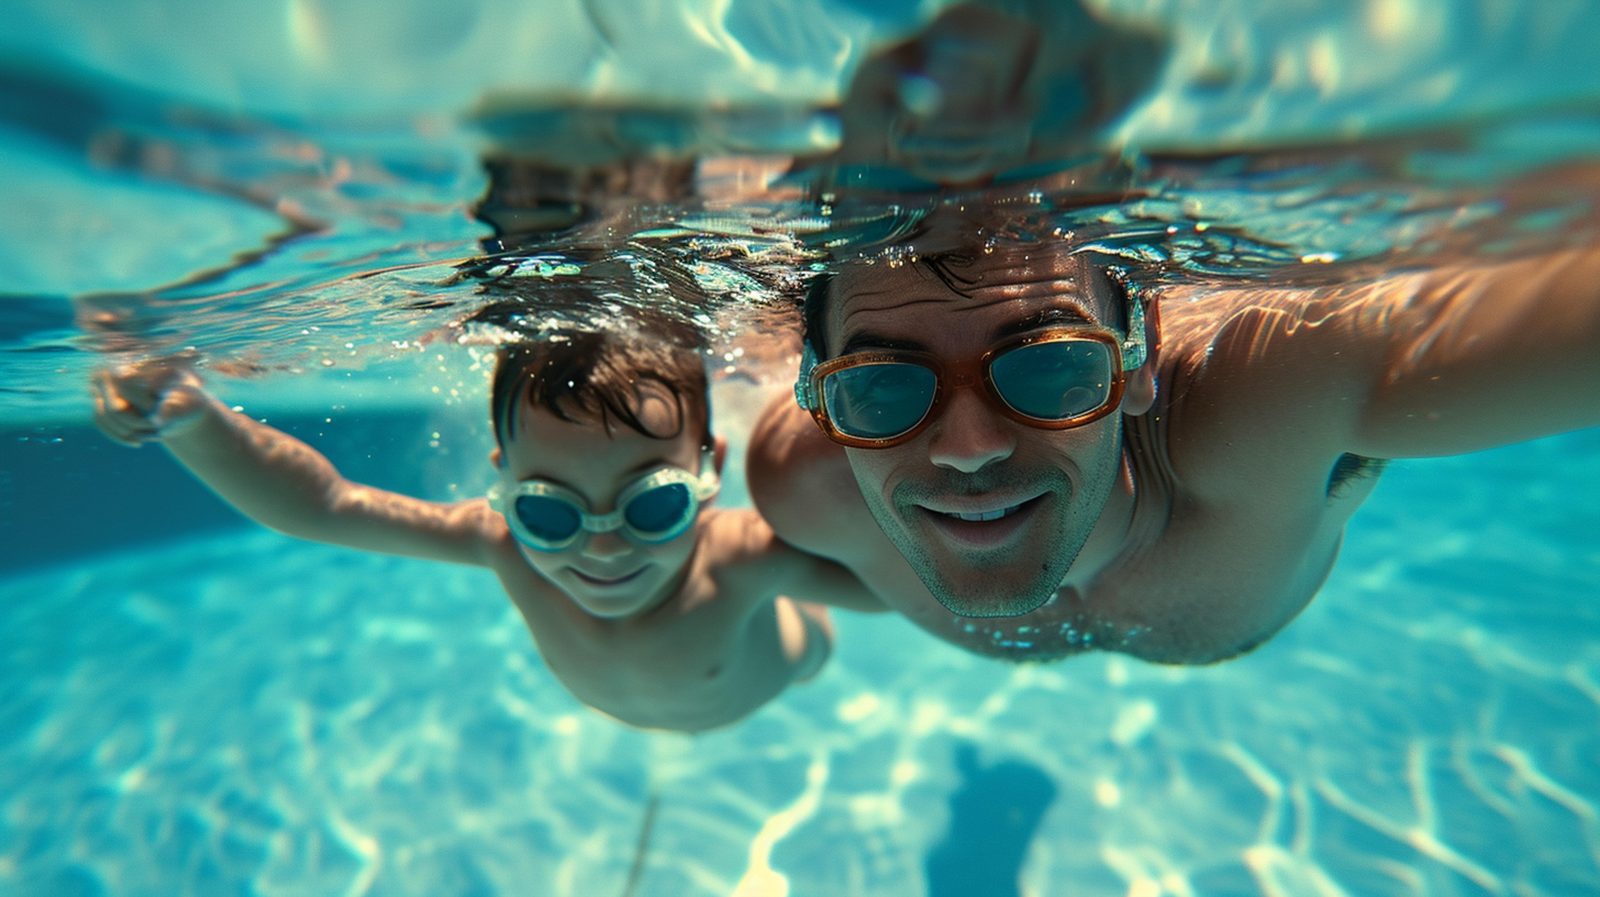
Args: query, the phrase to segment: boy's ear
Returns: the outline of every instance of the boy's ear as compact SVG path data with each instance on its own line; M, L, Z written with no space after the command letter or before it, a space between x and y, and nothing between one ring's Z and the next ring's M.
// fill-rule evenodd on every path
M496 446L489 454L489 459L492 465L497 469L503 467L503 453L500 447Z
M724 468L728 446L726 438L720 434L714 437L713 451L714 449L714 468L720 478Z

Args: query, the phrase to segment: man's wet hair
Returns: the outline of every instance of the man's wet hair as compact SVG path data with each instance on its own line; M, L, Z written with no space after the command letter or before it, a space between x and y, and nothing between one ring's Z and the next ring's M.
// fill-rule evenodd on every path
M819 359L827 359L826 334L827 307L832 283L836 276L832 270L819 273L810 280L803 295L801 312L803 332L802 337Z
M683 434L685 427L700 425L702 445L711 445L709 389L702 332L692 324L669 313L645 307L619 309L600 322L531 327L524 321L540 316L541 310L519 301L492 305L475 314L467 323L497 326L510 338L499 347L491 390L491 413L497 444L503 448L515 425L517 408L543 410L567 422L601 424L609 433L618 423L652 439L671 440ZM677 426L666 433L639 418L640 391L654 386L672 397L676 408Z
M807 284L801 300L801 310L803 329L802 337L819 359L830 359L826 342L827 315L837 271L831 268L813 276ZM958 274L961 268L971 263L973 256L963 252L947 252L922 256L912 263L926 270L957 295L966 295L973 285ZM1107 322L1126 332L1128 324L1126 311L1127 287L1120 277L1110 276L1103 266L1085 262L1081 270L1086 274L1099 273L1095 280L1106 282L1109 286L1114 318Z

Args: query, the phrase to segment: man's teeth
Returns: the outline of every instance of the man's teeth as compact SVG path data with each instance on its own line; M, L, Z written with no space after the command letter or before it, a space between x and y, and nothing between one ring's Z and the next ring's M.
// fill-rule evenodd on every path
M997 510L972 513L946 512L946 516L969 522L982 522L996 520L1014 514L1021 506L1020 504Z

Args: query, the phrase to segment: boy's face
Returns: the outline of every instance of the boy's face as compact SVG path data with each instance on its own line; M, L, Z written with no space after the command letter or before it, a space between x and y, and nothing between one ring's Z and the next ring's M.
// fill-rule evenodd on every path
M666 465L700 473L702 421L693 415L679 427L677 404L664 392L641 395L635 411L652 432L679 432L673 439L651 438L622 423L614 423L609 433L598 420L565 421L548 411L520 403L504 445L500 468L505 487L530 479L546 480L574 491L585 499L592 514L613 512L617 495L637 478ZM617 531L602 533L583 531L572 545L557 551L539 551L519 546L528 563L593 617L621 618L653 608L680 586L680 576L695 547L697 524L679 537L660 544L642 544Z

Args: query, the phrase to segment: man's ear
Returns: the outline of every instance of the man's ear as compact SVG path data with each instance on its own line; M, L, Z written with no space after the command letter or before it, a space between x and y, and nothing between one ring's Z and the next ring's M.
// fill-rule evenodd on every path
M713 454L714 468L720 478L722 474L726 459L728 446L726 438L721 435L714 436L713 449Z
M492 465L499 470L503 465L503 453L500 447L496 446L489 454L489 459Z
M1148 412L1153 405L1156 395L1156 388L1153 359L1149 359L1139 368L1126 375L1125 388L1121 403L1121 410L1124 415L1137 416Z

